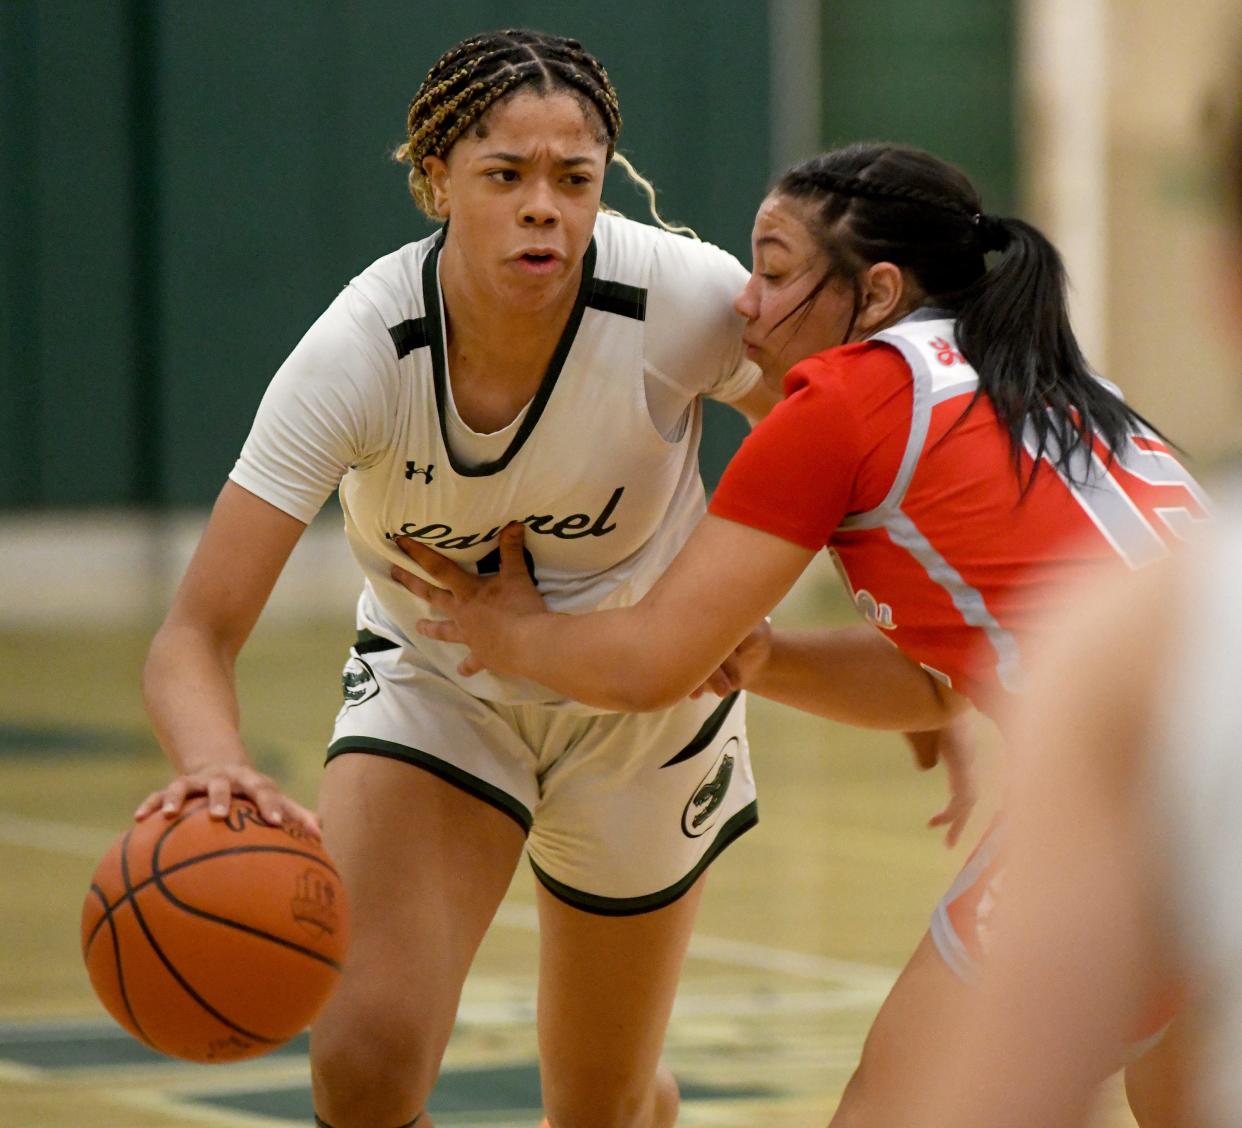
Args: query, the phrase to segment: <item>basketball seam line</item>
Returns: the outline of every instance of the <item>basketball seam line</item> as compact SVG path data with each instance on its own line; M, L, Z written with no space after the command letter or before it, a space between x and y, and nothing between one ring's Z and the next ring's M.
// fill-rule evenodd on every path
M339 972L341 969L338 961L295 942L245 923L216 915L182 901L166 887L161 879L161 875L153 875L156 886L169 903L186 913L259 938L298 953L322 963Z
M156 941L144 918L136 900L131 899L131 908L138 923L152 950L167 970L190 998L225 1026L245 1036L266 1044L279 1044L280 1040L255 1034L228 1019L197 993L191 985L187 982ZM123 849L121 856L122 877L128 893L132 891L129 875L127 851ZM149 1044L158 1049L152 1041L148 1038ZM160 846L157 840L156 853ZM126 846L130 835L126 835ZM165 832L165 835L171 831L171 827Z
M219 916L184 902L171 891L163 880L164 874L159 865L160 853L167 838L178 824L174 823L158 837L152 855L152 878L156 887L166 900L184 912L268 941L323 963L339 972L341 967L338 962L313 950L297 943L246 924ZM244 853L259 850L264 852L285 853L300 857L308 857L302 851L284 847L249 847L237 846L218 852L222 854Z
M247 846L243 847L231 847L192 857L176 863L161 872L163 876L178 873L199 863L232 853L252 852L261 853L280 853L293 854L323 867L339 879L339 874L331 865L317 856L292 848L273 846ZM105 903L109 916L140 892L156 882L157 874L154 872L132 887L132 893L128 892L122 896L110 906ZM94 927L84 950L88 951L104 921L102 918Z
M101 920L101 924L105 920L109 923L117 983L125 1009L143 1041L155 1049L154 1044L147 1035L130 1002L125 983L124 969L121 957L119 934L112 920L112 915L102 890L92 883L92 889L102 902L104 909L104 916ZM122 861L124 861L124 851L128 843L129 832L122 846ZM91 937L92 943L99 926L97 926Z

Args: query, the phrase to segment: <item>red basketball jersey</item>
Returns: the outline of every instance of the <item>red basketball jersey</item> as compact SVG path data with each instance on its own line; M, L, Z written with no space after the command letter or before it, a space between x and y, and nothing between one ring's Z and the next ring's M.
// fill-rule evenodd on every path
M825 351L798 364L786 377L786 398L748 437L726 471L709 507L712 512L814 549L825 545L833 552L860 611L908 656L989 711L998 690L1017 691L1022 681L1021 645L1066 584L1103 561L1119 559L1136 568L1167 553L1169 544L1207 514L1203 491L1156 435L1137 429L1110 462L1103 442L1079 455L1068 478L1054 466L1052 450L1024 495L1035 447L1029 435L1016 472L1011 442L985 396L970 406L978 377L957 348L952 318L924 310L865 342Z

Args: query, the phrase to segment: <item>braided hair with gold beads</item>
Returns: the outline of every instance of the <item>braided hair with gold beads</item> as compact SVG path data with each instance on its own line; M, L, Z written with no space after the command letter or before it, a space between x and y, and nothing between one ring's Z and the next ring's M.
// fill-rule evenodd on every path
M456 141L495 105L521 87L532 86L541 93L562 89L574 95L601 125L609 161L613 156L621 122L619 100L604 67L575 40L522 29L511 29L469 38L448 51L433 65L408 107L407 140L396 150L397 159L410 165L408 180L413 199L428 216L435 217L430 185L421 163L428 156L444 157Z
M618 96L603 65L576 40L525 29L508 29L475 36L460 43L441 56L431 68L408 107L407 138L393 153L397 161L409 165L408 188L417 205L429 218L437 219L431 187L422 163L427 156L444 158L457 140L496 105L527 85L542 95L554 90L568 92L579 100L589 120L596 120L601 128L600 140L607 144L607 161L614 161L646 197L653 218L663 228L697 237L690 228L668 225L656 210L655 189L615 147L622 122Z

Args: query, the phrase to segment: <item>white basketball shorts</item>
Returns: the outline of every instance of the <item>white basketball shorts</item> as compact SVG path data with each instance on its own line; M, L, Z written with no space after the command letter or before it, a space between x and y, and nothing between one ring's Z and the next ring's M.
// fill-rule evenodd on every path
M744 694L721 699L709 694L656 713L629 714L577 712L539 705L512 705L475 698L435 669L416 649L363 630L342 672L345 701L337 719L327 759L343 754L373 754L401 760L429 772L509 815L527 834L527 852L538 879L558 898L583 910L609 915L637 914L665 906L684 894L718 853L757 821L755 790L744 723Z

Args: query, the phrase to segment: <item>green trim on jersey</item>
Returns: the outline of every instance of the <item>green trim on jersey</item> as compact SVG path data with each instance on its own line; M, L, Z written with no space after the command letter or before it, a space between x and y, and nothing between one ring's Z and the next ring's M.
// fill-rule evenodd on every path
M426 341L430 348L433 371L433 384L442 441L453 471L460 476L475 477L489 476L504 470L520 450L536 426L552 393L576 336L595 280L596 243L593 236L584 257L581 279L573 307L547 369L516 434L506 450L497 459L472 467L459 462L450 445L446 422L448 390L446 348L441 317L437 266L445 235L442 230L422 265L422 283L426 328Z
M654 893L632 898L611 898L576 890L548 875L530 858L530 864L537 878L554 896L575 908L595 914L609 916L623 916L636 915L662 908L676 901L688 891L706 868L728 845L758 822L757 801L752 800L748 805L737 812L722 825L714 841L691 871L676 883Z
M492 806L515 821L528 834L533 821L532 815L523 804L495 786L466 772L454 765L421 750L378 738L359 736L347 736L334 741L326 753L325 764L342 754L353 752L376 755L405 762L425 770L450 784Z
M647 289L623 283L595 278L592 282L585 303L591 308L641 321L645 320Z
M408 319L398 325L389 327L388 331L396 349L398 360L402 359L411 352L427 346L427 317L416 319Z

